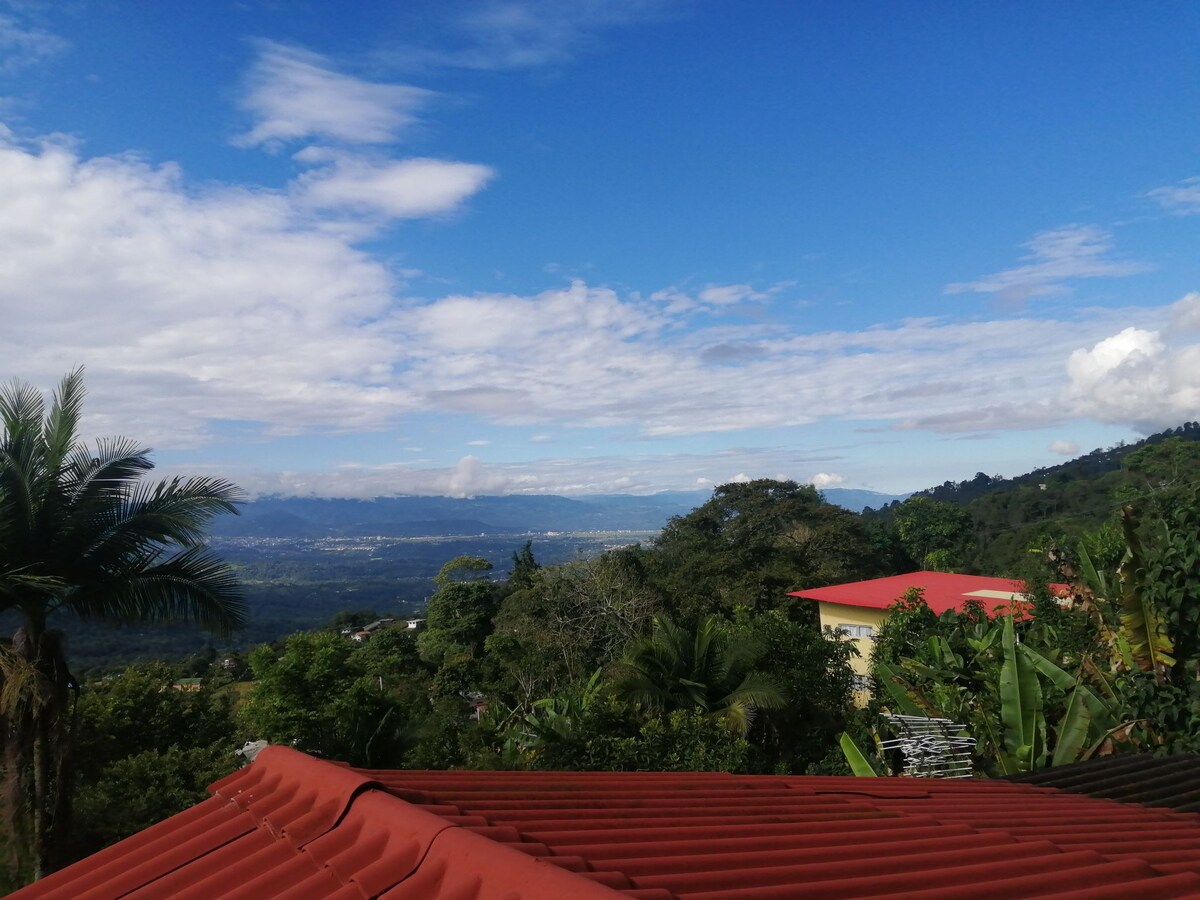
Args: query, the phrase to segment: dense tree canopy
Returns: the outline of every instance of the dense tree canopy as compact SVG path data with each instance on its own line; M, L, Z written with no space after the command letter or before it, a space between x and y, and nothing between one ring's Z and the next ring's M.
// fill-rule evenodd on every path
M826 502L811 485L762 479L741 483L730 483L716 488L711 499L687 515L671 519L648 555L648 569L670 613L681 619L693 619L716 607L729 615L738 605L759 611L780 606L790 591L868 577L873 574L868 537L859 516Z

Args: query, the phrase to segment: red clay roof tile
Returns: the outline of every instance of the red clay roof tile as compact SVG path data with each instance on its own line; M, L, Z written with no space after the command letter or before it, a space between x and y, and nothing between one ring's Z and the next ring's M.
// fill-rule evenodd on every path
M757 900L797 897L1011 898L1200 897L1200 817L1012 782L741 776L713 773L565 773L356 771L283 748L267 748L253 765L213 785L214 798L17 893L14 898L245 898L435 900L586 900L622 896L647 900Z

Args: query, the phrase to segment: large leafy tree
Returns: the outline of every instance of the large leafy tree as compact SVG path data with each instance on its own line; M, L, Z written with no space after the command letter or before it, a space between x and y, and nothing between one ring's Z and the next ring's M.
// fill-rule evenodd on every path
M486 641L488 655L500 664L504 690L522 709L541 696L557 693L597 668L606 666L646 629L659 604L656 595L647 587L635 553L625 549L559 566L539 568L520 586L505 597L494 619L495 631Z
M0 612L18 625L11 641L0 647L0 715L4 730L4 822L20 876L40 876L57 865L71 818L73 695L79 690L68 669L64 636L54 625L64 616L121 623L192 622L222 634L242 625L245 607L233 570L208 551L203 543L207 524L217 513L234 512L239 490L224 480L203 477L146 482L142 478L153 466L146 449L125 438L101 439L91 448L77 437L84 395L81 369L64 377L47 410L40 390L16 380L0 389Z
M694 620L718 610L728 614L741 605L756 611L776 608L788 601L788 591L865 578L875 574L866 532L859 516L826 502L815 488L790 481L762 479L718 486L711 499L688 514L671 518L646 559L651 579L669 603L671 614L681 620Z
M895 509L894 522L897 535L906 552L922 569L949 570L955 566L973 537L971 516L957 504L937 500L924 496L915 496L907 499Z
M416 660L410 636L393 629L376 633L365 646L357 647L351 640L330 632L302 632L287 637L281 649L265 644L252 652L249 661L255 677L254 689L238 713L247 735L289 745L323 757L372 768L401 765L416 736L416 723L428 705L423 672Z
M710 614L691 627L678 624L664 617L655 617L652 634L631 644L619 665L614 690L618 697L658 712L698 709L712 717L724 719L731 731L746 735L758 709L780 709L787 702L774 679L755 668L764 649L752 635L732 629L717 616Z

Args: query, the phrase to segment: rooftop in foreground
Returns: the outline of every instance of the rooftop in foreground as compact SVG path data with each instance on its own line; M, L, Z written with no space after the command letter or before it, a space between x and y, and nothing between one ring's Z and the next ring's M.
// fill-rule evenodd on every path
M644 900L891 897L924 898L1159 898L1200 896L1200 816L1006 781L746 776L719 774L361 771L326 762L286 748L269 747L248 767L213 785L211 799L14 894L17 899L224 898L487 900L595 900L625 896Z

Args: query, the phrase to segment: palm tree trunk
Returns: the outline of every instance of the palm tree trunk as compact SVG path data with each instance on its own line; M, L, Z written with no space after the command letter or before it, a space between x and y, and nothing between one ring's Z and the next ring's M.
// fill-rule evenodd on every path
M28 797L26 776L31 732L28 716L23 708L3 717L4 737L3 833L5 857L4 864L11 884L17 885L25 883L31 877L32 869L29 854L29 840Z
M59 715L59 722L65 722L65 728L60 728L57 736L54 778L54 803L52 813L53 832L48 848L48 863L52 872L66 863L68 847L73 821L74 779L75 774L74 759L74 745L78 721L78 688L73 679L68 675L74 694L71 701L70 719L64 719L64 715Z
M44 713L35 718L32 754L33 778L33 817L31 833L32 841L32 854L36 869L35 877L40 878L47 873L45 864L46 848L49 827L48 805L50 762L50 741Z

